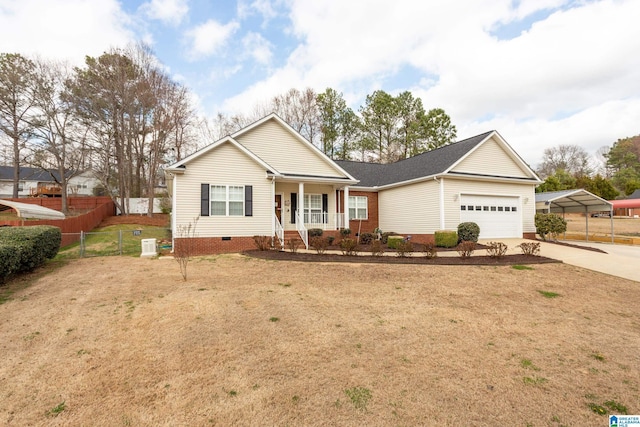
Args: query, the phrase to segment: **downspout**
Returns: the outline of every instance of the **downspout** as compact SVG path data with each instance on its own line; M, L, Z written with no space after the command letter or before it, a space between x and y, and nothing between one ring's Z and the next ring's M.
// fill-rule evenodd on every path
M614 232L614 225L613 216L614 212L613 209L613 205L611 205L610 208L610 213L611 229L611 243L613 244L615 243Z

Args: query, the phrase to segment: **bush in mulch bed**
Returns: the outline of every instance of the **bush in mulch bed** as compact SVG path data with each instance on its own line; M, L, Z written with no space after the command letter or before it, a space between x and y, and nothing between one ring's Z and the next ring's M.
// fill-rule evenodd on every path
M527 264L558 263L562 261L540 256L525 255L521 254L508 255L497 258L488 256L474 256L463 258L455 256L439 257L429 258L425 256L415 254L411 257L373 256L367 254L351 256L335 254L293 253L289 252L267 251L262 251L252 250L243 252L247 256L264 259L284 261L317 262L377 263L380 264L413 264L436 265L508 265Z

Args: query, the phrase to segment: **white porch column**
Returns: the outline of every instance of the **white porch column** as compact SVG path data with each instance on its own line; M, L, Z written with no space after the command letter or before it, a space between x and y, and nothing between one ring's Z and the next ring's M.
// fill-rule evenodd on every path
M350 228L349 221L349 187L345 186L343 191L344 197L344 228Z
M271 203L272 207L271 212L271 235L272 239L275 234L276 226L275 227L276 216L275 211L276 213L275 198L275 179L272 178L271 193Z
M298 196L297 209L300 214L299 218L302 222L304 225L304 184L305 183L301 182L299 183Z

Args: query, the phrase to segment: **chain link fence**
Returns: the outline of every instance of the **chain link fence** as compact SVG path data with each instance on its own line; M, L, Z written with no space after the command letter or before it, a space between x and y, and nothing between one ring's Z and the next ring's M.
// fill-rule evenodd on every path
M139 256L142 252L142 239L156 239L157 252L160 254L166 254L171 252L171 229L157 228L146 228L131 229L123 229L106 231L71 233L61 233L65 236L72 236L77 242L60 249L57 257L66 259L71 258L76 258L110 256Z

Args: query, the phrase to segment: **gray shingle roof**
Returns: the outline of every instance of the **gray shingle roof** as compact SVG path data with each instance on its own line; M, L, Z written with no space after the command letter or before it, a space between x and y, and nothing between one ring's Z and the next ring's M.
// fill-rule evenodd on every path
M627 197L627 199L640 199L640 189L636 189L632 194Z
M52 174L59 182L59 172L51 170L51 172L37 168L25 167L20 167L19 178L22 181L29 181L52 182L56 181L52 178ZM12 181L14 170L13 166L0 166L0 180Z
M359 187L373 187L387 185L439 174L444 172L491 134L493 130L485 133L427 152L389 164L384 164L337 160L336 163L356 179L360 180Z

